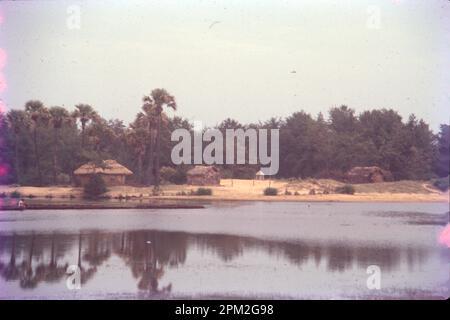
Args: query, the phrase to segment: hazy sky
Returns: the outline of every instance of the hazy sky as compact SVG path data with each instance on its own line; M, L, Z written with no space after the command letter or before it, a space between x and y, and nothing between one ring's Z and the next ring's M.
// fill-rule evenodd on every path
M345 104L359 111L371 108L394 108L403 116L413 113L429 122L435 131L440 123L449 122L450 112L450 0L436 0L270 1L213 1L104 1L90 2L34 1L1 3L0 46L8 56L2 72L7 86L0 96L8 108L21 108L28 99L41 99L47 106L63 105L71 109L78 103L89 103L106 118L120 118L129 123L140 109L142 96L157 87L164 87L176 97L179 107L177 114L212 126L228 116L243 122L265 120L272 116L286 116L301 108L314 115L321 111L326 113L330 107ZM80 9L80 29L74 28L73 8L73 4Z

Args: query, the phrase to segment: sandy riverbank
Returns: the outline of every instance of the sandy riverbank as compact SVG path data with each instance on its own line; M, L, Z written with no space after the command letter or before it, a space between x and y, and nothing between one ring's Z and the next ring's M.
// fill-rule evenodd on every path
M147 199L190 200L235 201L307 201L382 202L449 202L449 192L441 192L429 185L424 181L404 181L354 185L356 191L355 195L333 194L324 194L324 190L333 190L342 183L333 180L321 179L294 180L290 181L283 180L261 181L231 179L223 179L220 186L209 186L213 191L213 196L195 196L189 194L198 188L197 186L181 185L162 185L160 196L153 196L153 187L137 187L127 186L111 187L105 195L109 198ZM28 187L0 186L0 193L8 196L16 190L24 198L63 199L82 199L82 189L74 187ZM263 196L263 190L269 186L279 189L279 196ZM316 191L314 195L310 194L311 190Z

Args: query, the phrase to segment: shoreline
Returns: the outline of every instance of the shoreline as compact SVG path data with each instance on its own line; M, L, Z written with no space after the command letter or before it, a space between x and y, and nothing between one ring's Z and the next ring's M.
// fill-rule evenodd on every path
M122 204L118 203L117 205L107 204L88 204L76 203L72 204L50 203L33 203L28 205L24 209L13 206L0 206L0 211L17 211L40 210L77 210L100 209L202 209L205 207L202 205L191 205L185 204L181 205L175 204L139 204L135 205L129 204Z
M332 195L290 196L283 195L275 196L245 197L236 197L230 198L215 196L155 196L150 198L140 199L133 198L126 200L86 200L81 198L75 199L71 199L55 198L51 199L41 198L36 198L26 201L27 206L24 210L17 208L16 203L17 199L9 199L0 204L0 211L54 210L68 210L107 209L109 210L118 209L203 209L208 204L247 202L267 202L330 203L449 203L448 195L423 195L419 197L415 194L366 194L342 195L330 194Z
M424 181L402 181L354 185L355 191L354 195L333 193L325 193L325 190L333 190L343 183L328 179L284 180L267 180L263 181L231 179L222 179L219 185L202 187L211 189L213 195L195 195L195 191L201 186L185 185L162 185L160 195L153 195L153 187L118 186L108 187L108 191L100 199L94 200L83 199L83 189L79 187L67 186L34 187L26 186L0 186L0 208L14 208L19 198L24 199L30 209L30 205L45 209L51 209L60 206L69 207L73 209L98 208L112 209L119 208L173 208L188 209L201 203L222 202L226 203L258 201L263 202L360 202L374 203L385 202L410 202L449 203L449 191L443 192L433 188ZM269 186L278 189L278 196L267 196L262 193ZM312 190L316 194L310 194Z

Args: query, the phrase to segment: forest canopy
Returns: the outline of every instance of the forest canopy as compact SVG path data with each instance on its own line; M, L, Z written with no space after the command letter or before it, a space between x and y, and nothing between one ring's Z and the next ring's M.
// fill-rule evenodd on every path
M157 89L143 99L143 103L133 122L127 125L120 119L105 119L89 104L77 104L72 111L59 106L47 106L41 101L29 100L21 110L12 109L7 112L0 113L0 183L24 185L68 185L74 182L73 171L86 162L113 159L124 165L134 172L131 183L138 185L154 185L161 180L159 173L163 167L162 178L182 183L188 166L184 165L178 166L173 165L170 158L172 147L177 143L170 140L171 132L179 128L193 130L193 123L176 115L169 118L163 108L176 108L175 100L163 89ZM354 110L346 106L330 108L326 117L322 113L313 116L304 111L298 111L285 118L272 118L264 122L242 124L233 119L227 118L215 127L219 130L245 128L280 129L280 163L279 178L341 178L346 171L355 166L377 166L390 171L396 180L408 179L421 180L449 176L449 124L441 124L439 133L433 133L427 123L411 114L408 119L404 119L393 109L375 109L356 114ZM259 169L258 165L221 165L222 176L230 178L252 178Z

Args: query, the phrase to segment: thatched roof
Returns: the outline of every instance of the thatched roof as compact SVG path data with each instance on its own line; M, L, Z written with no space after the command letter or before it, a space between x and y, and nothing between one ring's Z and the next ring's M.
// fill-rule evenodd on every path
M372 166L370 167L355 167L348 171L346 176L349 181L353 183L381 182L386 181L392 181L392 174L388 171L376 166Z
M375 166L370 166L372 167L354 167L350 170L348 172L349 175L368 175L373 173L377 173L384 174L384 170L379 167Z
M218 173L218 169L216 167L212 166L204 166L198 165L188 171L187 170L187 175L193 176L194 175L203 175L213 173Z
M74 171L75 176L76 175L102 174L111 175L129 175L133 174L133 172L116 161L114 160L105 160L100 164L96 164L91 162L83 165Z

